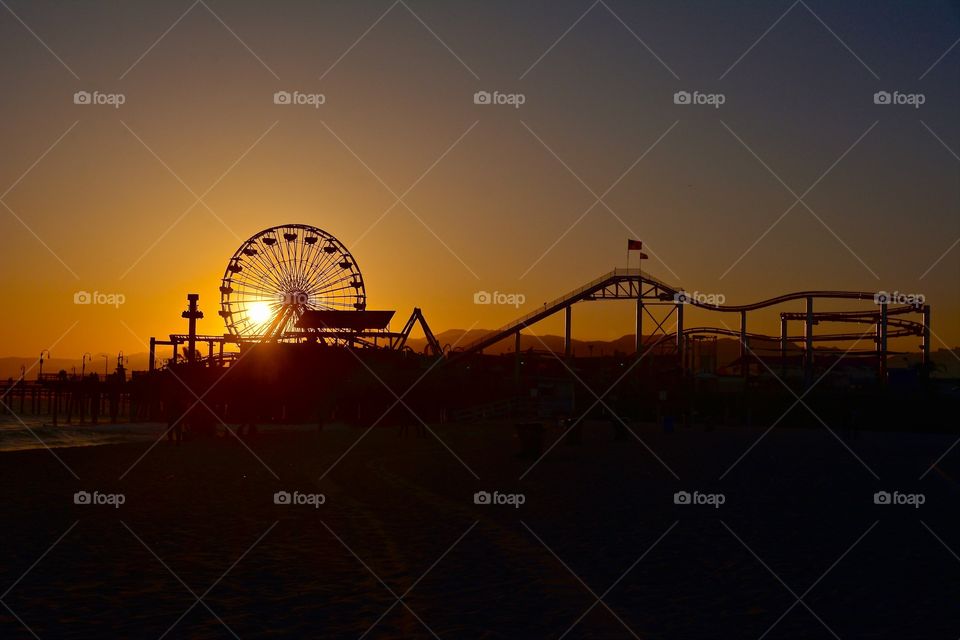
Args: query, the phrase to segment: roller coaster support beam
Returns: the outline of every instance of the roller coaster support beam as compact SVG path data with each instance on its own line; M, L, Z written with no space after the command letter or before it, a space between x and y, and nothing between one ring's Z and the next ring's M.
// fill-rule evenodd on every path
M573 305L565 307L565 325L564 348L565 357L569 358L571 355L571 351L572 347L571 342L572 307L572 306Z
M521 334L519 330L515 334L515 381L519 384L521 376Z
M745 310L741 310L740 315L740 336L739 340L741 369L742 376L746 379L749 375L749 364L747 360L748 351L747 336L747 314Z
M813 336L814 318L813 297L809 295L806 299L805 337L804 346L804 389L808 388L812 384L813 374Z
M636 315L635 338L635 352L638 358L640 357L643 349L642 326L642 320L644 311L643 298L639 296L636 300Z
M930 367L930 343L931 327L930 323L931 317L931 310L930 305L924 305L922 309L923 326L922 341L922 361L923 369L921 374L925 380L929 377Z
M677 356L681 367L681 372L683 373L684 356L683 323L683 311L684 303L678 301L676 304L676 316L677 320L676 335Z
M788 321L786 317L781 316L780 337L781 378L786 375L786 361L788 338L787 340L788 332Z
M888 315L888 304L882 301L881 306L880 320L878 326L878 337L879 375L881 384L885 384L887 377L887 369Z
M155 368L156 338L151 337L149 343L149 352L148 371L152 373Z

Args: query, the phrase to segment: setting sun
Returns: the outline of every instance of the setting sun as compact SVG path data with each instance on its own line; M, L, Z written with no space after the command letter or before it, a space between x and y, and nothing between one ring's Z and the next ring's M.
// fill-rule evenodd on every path
M263 302L258 302L251 305L247 312L247 314L252 321L259 324L267 321L271 316L271 311L268 305Z

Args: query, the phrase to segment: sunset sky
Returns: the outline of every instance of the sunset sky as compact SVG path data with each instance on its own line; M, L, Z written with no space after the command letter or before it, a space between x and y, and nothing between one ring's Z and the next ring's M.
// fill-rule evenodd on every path
M315 224L343 241L354 254L366 280L369 309L397 309L396 329L417 305L435 330L495 327L626 262L626 238L641 238L651 257L643 267L666 282L742 303L809 288L921 293L933 307L934 348L960 345L960 12L952 2L595 2L264 2L4 2L0 8L0 132L0 261L4 296L0 356L34 356L42 349L73 359L88 352L144 352L147 338L186 330L180 315L188 291L201 294L201 333L223 333L218 288L227 261L243 240L264 228L285 223ZM633 332L630 303L595 304L574 309L575 337L609 339ZM475 291L524 294L526 306L474 305ZM123 305L74 305L74 293L81 290L123 295ZM323 105L273 103L276 91L323 94ZM522 94L523 105L474 103L476 91ZM723 95L723 105L674 103L677 91ZM123 104L74 104L74 94L122 94ZM921 96L922 104L874 104L881 90L896 96ZM776 333L773 312L754 330ZM559 333L559 323L546 323L540 331Z

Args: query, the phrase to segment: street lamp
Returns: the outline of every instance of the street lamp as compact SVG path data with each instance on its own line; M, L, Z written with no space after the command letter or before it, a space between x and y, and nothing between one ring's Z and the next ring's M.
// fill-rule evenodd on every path
M39 367L38 380L42 380L42 373L44 358L44 353L48 354L47 355L47 359L50 359L50 354L49 350L45 349L41 351L39 357Z
M88 356L91 361L92 361L92 355L88 352L87 352L83 354L82 359L81 378L83 378L85 374L85 364L87 360Z
M108 375L108 366L109 356L103 353L102 357L104 358L105 362L105 379Z

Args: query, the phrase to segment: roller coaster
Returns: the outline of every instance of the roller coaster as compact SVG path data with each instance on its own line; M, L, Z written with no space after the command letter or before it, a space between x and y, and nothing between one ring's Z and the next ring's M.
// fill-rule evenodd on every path
M686 293L683 288L670 285L639 269L616 269L475 340L453 353L453 359L476 354L503 340L514 337L518 353L521 331L557 314L564 313L564 356L571 356L572 309L577 303L602 300L632 300L636 305L635 352L640 357L644 352L643 326L645 317L654 322L653 344L672 343L675 354L682 366L686 366L685 350L691 337L700 334L736 337L740 345L740 363L758 359L750 348L750 341L778 342L781 360L785 360L791 344L801 343L804 377L807 382L811 381L814 361L814 344L820 342L849 342L864 339L866 332L817 333L814 328L821 323L872 325L874 347L857 354L876 356L879 378L886 378L889 338L920 336L923 369L928 369L930 353L930 306L921 302L896 304L889 294L873 292L820 290L789 293L753 303L738 305L710 304ZM799 300L805 305L802 312L784 311L780 313L780 336L773 336L748 332L748 313L786 304ZM684 327L684 309L687 305L722 314L737 314L739 327L728 327ZM869 302L874 308L848 311L816 311L817 301L830 299ZM668 314L658 319L652 314L650 307L668 307ZM790 322L800 322L803 328L802 334L789 335ZM667 322L674 317L674 326L667 329Z

